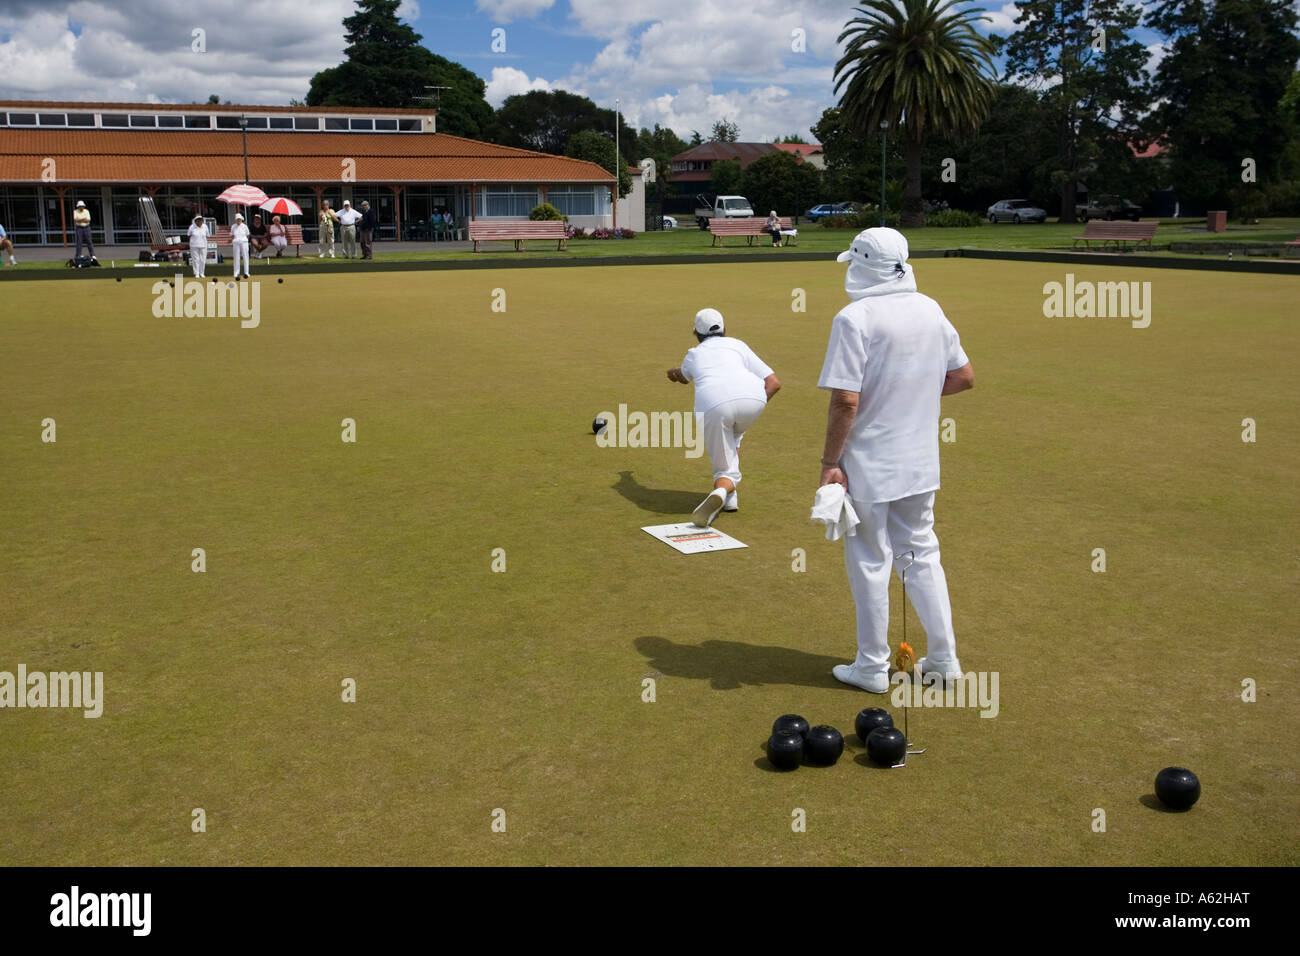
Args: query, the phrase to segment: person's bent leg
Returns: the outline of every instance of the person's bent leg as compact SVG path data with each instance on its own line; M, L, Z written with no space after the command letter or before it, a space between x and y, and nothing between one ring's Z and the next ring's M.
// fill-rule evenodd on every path
M927 660L933 664L958 664L950 602L945 573L940 561L939 543L933 528L934 491L891 502L889 517L889 536L895 555L913 551L913 562L909 568L904 558L897 563L900 577L906 567L906 594L927 636Z

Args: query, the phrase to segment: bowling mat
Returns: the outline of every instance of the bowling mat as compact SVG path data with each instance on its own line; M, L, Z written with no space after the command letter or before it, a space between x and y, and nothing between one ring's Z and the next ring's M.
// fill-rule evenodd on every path
M747 548L746 544L711 527L705 528L698 527L691 522L642 527L642 530L680 552L689 554Z

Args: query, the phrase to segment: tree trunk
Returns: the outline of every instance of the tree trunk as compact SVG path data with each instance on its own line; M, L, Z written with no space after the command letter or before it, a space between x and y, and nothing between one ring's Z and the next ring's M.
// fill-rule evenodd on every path
M923 227L925 223L922 200L921 172L922 168L922 142L908 136L906 162L907 169L903 204L900 219L900 227Z

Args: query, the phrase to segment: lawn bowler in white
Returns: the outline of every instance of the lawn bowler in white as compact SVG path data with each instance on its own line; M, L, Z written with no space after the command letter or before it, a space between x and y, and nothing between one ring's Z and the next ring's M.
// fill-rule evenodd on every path
M713 469L714 489L694 511L692 519L697 526L707 527L721 510L738 511L736 487L740 480L739 447L746 430L756 421L770 399L781 387L778 377L742 340L726 336L724 318L716 309L707 308L697 313L694 320L694 332L699 344L688 351L681 366L667 370L669 381L695 385L694 410L703 432L705 447Z
M934 300L917 292L905 237L889 227L862 230L837 260L848 264L844 288L852 301L835 316L818 387L831 391L819 487L834 483L844 486L861 523L844 541L847 573L856 608L857 654L854 663L833 667L836 679L878 694L889 690L889 575L897 556L914 553L899 561L898 571L906 570L906 592L928 637L928 655L918 661L922 674L936 670L946 679L960 677L949 597L933 523L934 492L940 487L938 428L940 398L973 387L973 370L954 327Z
M234 278L239 279L241 275L240 265L242 257L244 278L250 278L249 265L249 249L250 233L249 228L244 222L243 214L237 214L231 230L232 248L232 257L234 265Z
M190 261L195 278L204 278L207 255L207 249L209 234L203 215L194 216L193 222L188 229L188 234Z

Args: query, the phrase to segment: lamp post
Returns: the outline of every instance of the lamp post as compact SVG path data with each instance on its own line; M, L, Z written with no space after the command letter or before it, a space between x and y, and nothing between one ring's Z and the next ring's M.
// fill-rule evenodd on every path
M887 131L890 123L886 120L882 120L879 125L881 132L882 153L881 166L880 226L884 228L885 222L885 201L886 181L885 172Z
M619 190L621 182L619 159L619 116L620 100L616 97L615 104L615 120L614 125L616 153L614 174L615 178L615 184L613 194L613 209L612 222L613 228L617 229L617 206Z
M245 178L244 182L247 184L249 180L247 144L247 138L246 134L248 121L246 116L241 115L238 121L240 127L243 144L243 154Z

